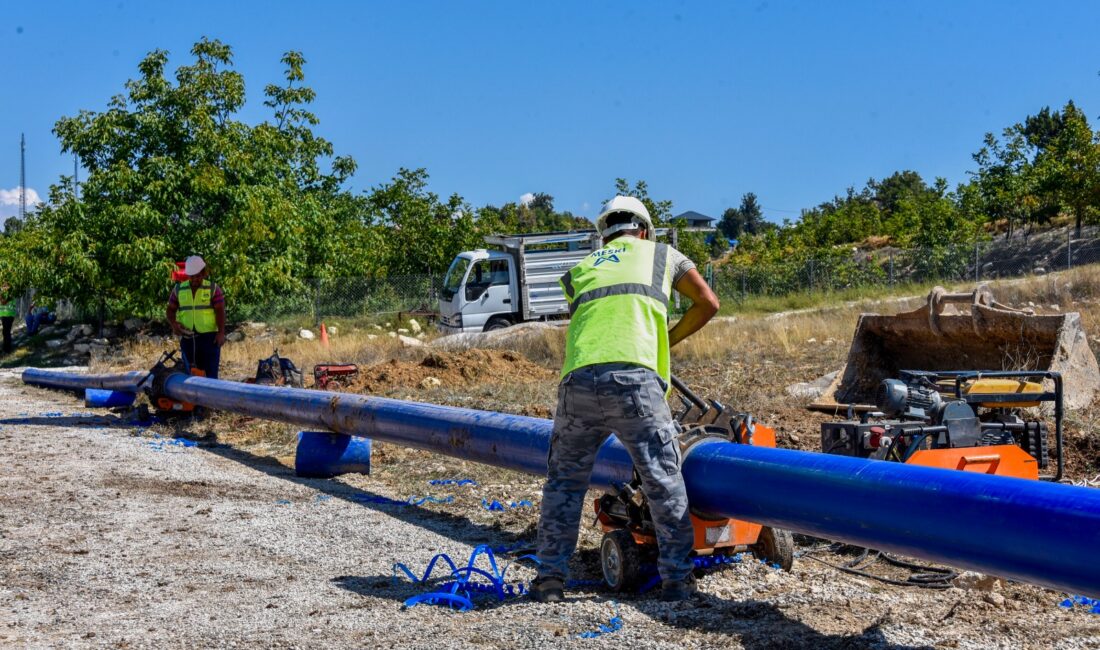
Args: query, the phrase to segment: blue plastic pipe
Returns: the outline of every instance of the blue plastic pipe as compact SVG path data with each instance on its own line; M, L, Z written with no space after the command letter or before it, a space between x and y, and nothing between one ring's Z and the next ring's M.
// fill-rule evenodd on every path
M685 456L683 470L692 507L717 516L738 518L1085 595L1100 596L1100 490L1095 489L790 450L756 447L714 440L694 445ZM217 409L400 444L541 476L544 472L552 425L549 420L359 395L252 385L179 375L165 381L167 396ZM605 491L630 480L631 462L624 448L612 437L601 448L590 484Z
M84 390L85 408L106 408L124 406L131 406L134 402L136 398L136 392L92 388L88 388Z
M535 475L545 475L551 425L550 420L453 407L342 393L238 383L176 374L165 381L165 392L173 399L266 419L286 422L309 428L367 437ZM631 480L632 463L625 449L613 438L602 446L591 482L593 487L606 491Z
M329 478L349 473L370 474L371 439L326 431L299 431L295 457L295 474L300 477Z
M690 449L683 466L692 507L776 527L973 570L1071 592L1095 596L1100 594L1100 489L816 453L706 441Z
M22 380L27 384L47 388L80 391L90 388L121 391L135 393L139 391L139 386L149 374L147 371L135 371L119 374L86 374L82 373L50 371L33 368L28 368L22 374Z

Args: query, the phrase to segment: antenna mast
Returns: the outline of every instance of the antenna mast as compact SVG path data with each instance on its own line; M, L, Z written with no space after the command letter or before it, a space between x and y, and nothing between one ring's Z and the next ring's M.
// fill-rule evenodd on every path
M21 149L20 172L20 219L24 221L26 214L26 190L25 167L25 134L21 134Z

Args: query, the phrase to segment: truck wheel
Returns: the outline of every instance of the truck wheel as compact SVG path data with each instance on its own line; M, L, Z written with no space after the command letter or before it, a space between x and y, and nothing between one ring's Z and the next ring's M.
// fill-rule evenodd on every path
M749 547L755 558L776 564L785 571L790 571L793 565L794 555L794 544L793 537L790 531L763 526L757 543Z
M502 317L493 317L488 321L483 330L486 332L503 329L511 326L511 322L507 319Z
M621 529L604 534L600 547L601 568L605 583L614 591L628 591L636 587L641 567L641 556L637 545L629 531Z

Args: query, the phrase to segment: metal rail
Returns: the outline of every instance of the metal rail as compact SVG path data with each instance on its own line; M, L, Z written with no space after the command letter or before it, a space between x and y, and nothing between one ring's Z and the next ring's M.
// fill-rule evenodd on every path
M964 568L1080 594L1100 596L1100 563L1094 559L1100 544L1100 490L1088 488L799 451L765 448L705 438L686 452L682 469L693 508L720 517L731 517ZM552 424L549 420L467 409L332 392L252 385L178 374L166 378L163 391L173 399L252 416L381 440L540 476L544 475ZM601 448L591 480L592 487L607 491L631 479L631 460L613 436ZM33 377L40 386L50 383L41 371Z

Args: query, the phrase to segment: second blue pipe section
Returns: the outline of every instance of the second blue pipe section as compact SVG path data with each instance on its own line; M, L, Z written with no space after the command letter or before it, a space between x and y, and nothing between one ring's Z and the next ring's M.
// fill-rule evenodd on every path
M699 511L741 519L1082 594L1100 597L1100 490L1049 483L799 451L750 446L715 440L694 445L684 459L683 472L692 506ZM219 409L377 439L544 477L552 425L549 420L383 398L298 389L265 387L192 377L171 377L165 386L170 397ZM631 458L615 438L611 436L600 450L590 485L608 492L631 479Z
M683 471L691 504L697 510L724 517L732 517L1095 597L1100 595L1100 490L1096 489L791 450L749 446L714 440L693 445L684 458ZM553 422L535 418L358 395L246 384L180 375L168 378L165 391L172 398L213 408L319 429L368 437L543 477ZM631 479L631 460L613 436L601 447L591 482L592 487L608 492ZM136 375L92 376L29 370L23 374L27 383L62 388L133 386Z

